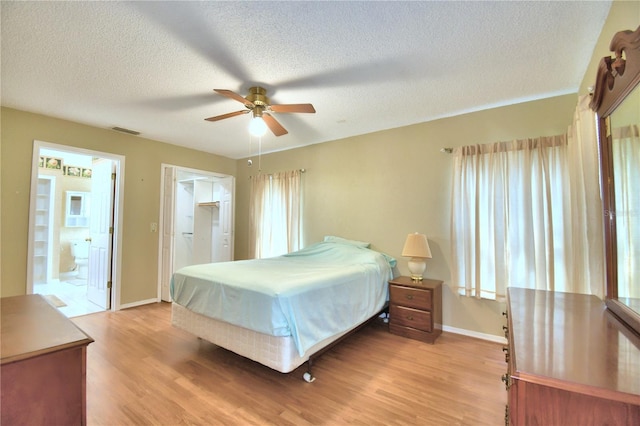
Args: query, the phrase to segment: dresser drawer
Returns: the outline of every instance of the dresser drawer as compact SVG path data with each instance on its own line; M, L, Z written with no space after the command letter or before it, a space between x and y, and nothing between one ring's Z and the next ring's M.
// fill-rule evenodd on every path
M429 289L412 288L394 285L390 285L390 299L392 304L395 304L420 309L432 310L432 291Z
M390 320L392 324L399 326L409 327L428 332L432 332L432 317L430 311L425 311L407 307L391 304L389 313L390 315Z

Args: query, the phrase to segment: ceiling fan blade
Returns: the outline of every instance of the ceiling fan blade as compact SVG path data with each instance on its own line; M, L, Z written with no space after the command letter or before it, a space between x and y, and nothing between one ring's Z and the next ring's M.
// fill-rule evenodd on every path
M277 120L267 113L263 113L262 117L267 126L272 132L276 136L281 136L288 133L288 132Z
M230 90L220 89L214 89L214 91L224 96L225 96L242 103L246 105L255 106L253 103L240 95Z
M248 110L242 110L229 113L212 117L211 117L204 119L207 121L217 121L222 120L228 118L234 117L239 115L246 114L250 112L250 110L246 109Z
M312 104L283 104L279 105L271 105L270 107L271 111L281 113L315 113L316 111Z

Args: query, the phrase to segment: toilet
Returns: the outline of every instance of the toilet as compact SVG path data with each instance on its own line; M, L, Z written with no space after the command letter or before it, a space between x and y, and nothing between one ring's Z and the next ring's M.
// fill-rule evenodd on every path
M87 279L88 273L88 262L90 242L82 240L72 240L71 243L71 254L74 258L77 267L78 272L77 279Z

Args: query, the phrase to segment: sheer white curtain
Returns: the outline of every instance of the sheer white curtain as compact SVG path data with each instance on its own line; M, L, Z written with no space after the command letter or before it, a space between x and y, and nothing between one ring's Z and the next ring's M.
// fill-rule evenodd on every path
M566 154L566 140L564 136L558 136L464 147L454 149L454 175L452 205L452 240L453 282L459 293L467 296L500 300L505 297L507 285L541 289L566 286L564 272L556 266L564 261L565 248L564 244L565 224L563 212L565 197L562 186L566 172L564 161Z
M262 174L251 178L249 244L249 258L263 258L275 256L298 250L301 242L301 173L298 169L294 171L282 172L270 175Z
M640 275L634 260L640 258L640 194L634 189L640 180L640 170L636 167L640 162L640 138L638 125L631 125L621 128L613 129L613 135L612 146L614 169L616 216L616 228L618 268L618 297L640 297L636 289L640 288Z
M569 181L567 188L571 195L571 201L569 206L571 225L568 239L571 249L567 272L572 291L580 293L593 294L604 299L605 284L603 221L603 207L600 188L599 156L595 115L588 105L592 99L588 96L580 96L575 112L572 125L568 128L568 148L567 165L569 173Z
M501 300L505 297L507 286L587 293L594 293L592 286L601 291L603 283L602 220L602 205L599 197L597 147L595 136L595 115L588 110L588 102L581 100L567 135L563 135L455 148L454 155L451 220L452 262L452 281L459 294L479 298Z

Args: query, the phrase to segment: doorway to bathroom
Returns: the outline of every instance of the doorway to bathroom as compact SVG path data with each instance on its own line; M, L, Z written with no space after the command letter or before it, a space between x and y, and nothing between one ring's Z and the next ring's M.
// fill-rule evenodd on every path
M121 171L124 167L124 157L110 154L38 141L34 141L34 157L32 171L27 280L27 293L41 294L69 318L105 310L118 308L118 290L120 257L118 224L121 220L122 190Z

